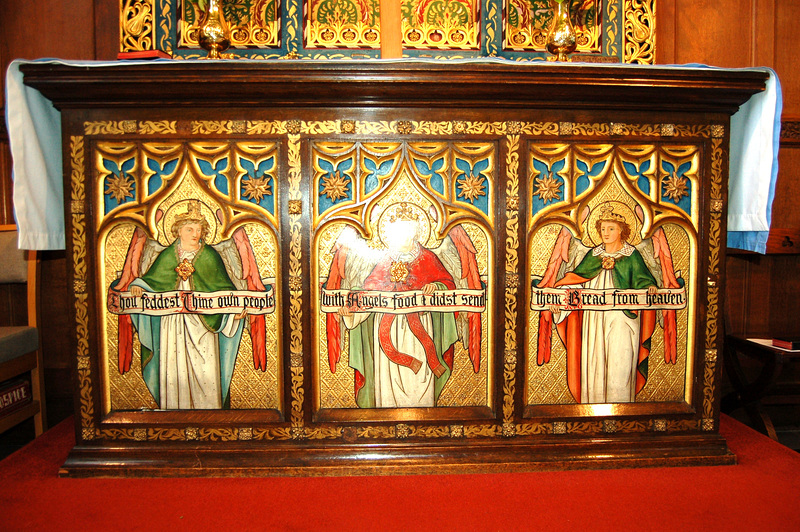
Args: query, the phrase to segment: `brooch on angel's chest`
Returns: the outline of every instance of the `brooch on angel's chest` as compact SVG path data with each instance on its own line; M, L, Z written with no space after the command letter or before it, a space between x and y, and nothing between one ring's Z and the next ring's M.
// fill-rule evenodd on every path
M182 262L179 263L175 270L184 282L192 275L195 270L194 266L188 259L184 258Z
M401 261L397 262L393 261L390 268L390 281L393 283L405 283L407 278L409 274L407 263Z
M606 270L610 270L614 268L616 263L616 259L614 257L608 256L603 256L602 259L602 268Z

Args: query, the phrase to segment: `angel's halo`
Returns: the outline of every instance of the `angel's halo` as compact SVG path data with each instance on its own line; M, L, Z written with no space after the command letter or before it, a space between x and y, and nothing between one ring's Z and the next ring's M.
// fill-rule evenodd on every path
M206 244L215 244L218 239L219 225L212 209L207 205L201 201L194 199L187 199L178 201L172 204L167 210L161 221L162 223L159 232L164 241L159 243L166 245L171 244L173 240L171 230L176 218L180 215L186 213L189 209L189 203L196 203L200 205L200 213L206 221L209 227L209 231L204 240Z
M417 222L417 230L415 239L423 245L426 246L430 237L431 231L431 221L429 216L422 207L412 203L404 202L400 202L389 205L380 215L377 223L378 233L378 237L381 243L385 248L389 248L389 233L392 229L393 224L398 221L410 221L412 220Z
M631 231L628 241L629 244L636 245L641 242L641 222L628 205L619 201L604 201L594 206L586 220L586 231L594 247L602 244L602 239L597 229L597 222L600 217L602 212L607 208L611 208L615 214L623 216Z

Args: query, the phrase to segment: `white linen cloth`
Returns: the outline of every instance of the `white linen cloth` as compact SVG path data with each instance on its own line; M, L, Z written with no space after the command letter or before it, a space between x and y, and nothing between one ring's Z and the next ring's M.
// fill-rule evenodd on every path
M19 66L30 61L14 60L8 68L6 82L6 116L13 162L15 216L19 230L19 248L24 249L65 249L60 112L37 90L24 85ZM750 98L732 118L731 129L728 240L728 246L764 253L771 219L771 207L777 174L777 163L782 103L780 84L774 71L767 68L758 68L770 74L766 90ZM38 61L96 68L118 65L119 62L44 60ZM641 65L622 65L586 64L587 68L624 67L639 69L649 68ZM448 62L503 62L517 64L501 58L482 58ZM126 66L151 66L154 61L125 61ZM707 66L658 66L662 68L691 69ZM371 61L409 61L404 59ZM557 65L542 61L541 65Z
M728 196L728 229L727 246L766 254L766 245L770 230L772 207L778 171L778 155L780 139L782 104L782 94L780 82L774 70L766 69L770 75L764 92L754 94L731 119L729 198Z

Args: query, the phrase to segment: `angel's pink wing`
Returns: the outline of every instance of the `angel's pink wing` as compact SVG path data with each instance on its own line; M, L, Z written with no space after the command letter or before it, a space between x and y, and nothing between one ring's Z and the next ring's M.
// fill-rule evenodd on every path
M147 235L140 227L134 231L127 253L121 276L113 289L119 292L127 291L132 281L141 275L140 268L143 253L147 239ZM120 374L124 374L131 369L133 351L133 327L131 317L125 314L118 314L118 369Z
M468 289L481 289L482 285L476 257L477 252L469 236L461 226L457 225L450 230L449 235L458 252L461 265L462 279L466 279ZM468 352L473 365L473 369L477 373L480 367L480 354L482 330L481 321L481 313L468 313L469 339Z
M662 272L664 288L681 288L675 275L671 252L667 238L662 228L660 228L652 235L652 240L654 251L654 255L658 258ZM675 310L663 310L664 324L664 352L665 362L673 364L677 363L677 322Z
M341 356L341 328L339 316L335 313L327 313L326 320L327 340L330 371L334 373ZM334 254L326 284L327 290L336 290L340 289L345 273L345 264L347 256L347 247L337 242L334 249Z
M260 276L256 259L250 241L244 229L241 227L234 231L232 237L242 263L242 277L247 281L247 290L264 291L265 287ZM250 315L250 332L252 344L254 368L266 372L266 342L265 319L263 315Z
M538 284L538 287L543 288L552 287L556 283L559 270L562 264L569 260L569 249L572 235L568 229L562 228L557 239L550 258L544 275ZM552 313L549 311L541 311L539 318L538 345L537 354L537 365L549 364L552 346L551 344L553 321Z

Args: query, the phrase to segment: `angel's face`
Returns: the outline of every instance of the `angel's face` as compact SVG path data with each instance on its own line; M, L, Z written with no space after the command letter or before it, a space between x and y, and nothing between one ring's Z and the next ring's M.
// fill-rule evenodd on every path
M610 221L602 221L600 228L600 235L604 244L608 245L617 243L621 241L622 228L618 223Z
M386 233L388 248L393 251L408 252L412 250L416 241L418 227L416 222L403 220L394 222L388 227Z
M181 248L187 251L193 251L199 248L201 239L203 235L203 228L201 224L197 223L188 223L179 228L179 235Z

